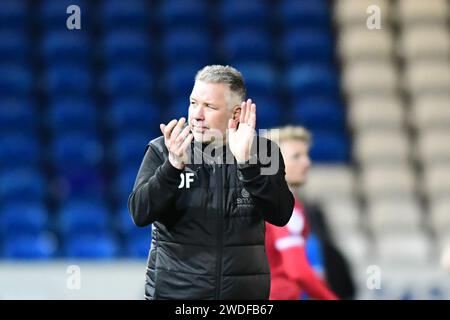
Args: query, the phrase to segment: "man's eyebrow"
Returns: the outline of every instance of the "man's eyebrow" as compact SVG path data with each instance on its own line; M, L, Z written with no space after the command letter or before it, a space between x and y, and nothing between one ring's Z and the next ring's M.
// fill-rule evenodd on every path
M215 105L215 103L206 101L204 101L203 104L210 105ZM190 100L195 100L193 101L198 102L197 99L193 98L195 97L190 97Z

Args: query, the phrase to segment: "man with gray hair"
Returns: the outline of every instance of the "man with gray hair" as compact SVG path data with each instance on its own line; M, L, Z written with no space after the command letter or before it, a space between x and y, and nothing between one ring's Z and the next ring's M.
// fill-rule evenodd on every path
M243 78L239 71L229 66L212 65L205 67L197 73L193 89L189 99L188 121L184 118L160 125L162 136L149 142L128 203L134 223L139 226L153 225L152 240L146 276L145 295L146 299L268 299L270 290L270 272L265 249L265 221L281 227L288 222L292 213L294 199L286 184L283 159L276 144L255 134L256 118L256 105L249 99L245 101L246 91ZM273 162L277 162L278 170L272 174L260 174ZM268 152L267 158L262 157L261 149Z

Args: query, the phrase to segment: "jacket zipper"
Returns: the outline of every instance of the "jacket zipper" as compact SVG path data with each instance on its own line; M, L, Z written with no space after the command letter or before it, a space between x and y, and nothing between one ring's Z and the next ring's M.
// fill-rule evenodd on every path
M218 255L216 263L216 300L219 300L221 295L221 284L222 262L222 256L223 250L222 246L223 240L223 192L224 192L223 185L223 175L224 169L223 171L224 166L221 164L217 166L220 168L220 172L217 186L218 202L218 210L217 225L218 223L217 230L218 230L217 237L217 243Z

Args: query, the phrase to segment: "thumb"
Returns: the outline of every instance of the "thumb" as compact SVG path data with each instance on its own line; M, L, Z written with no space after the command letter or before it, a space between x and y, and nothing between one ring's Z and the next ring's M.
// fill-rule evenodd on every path
M228 124L228 129L232 132L236 131L237 127L237 121L233 120L234 119L229 119Z

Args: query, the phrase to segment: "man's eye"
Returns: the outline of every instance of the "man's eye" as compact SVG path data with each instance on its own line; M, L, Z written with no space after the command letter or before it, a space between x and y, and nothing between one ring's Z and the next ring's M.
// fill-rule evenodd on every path
M190 101L190 105L195 105L195 102L194 101Z

